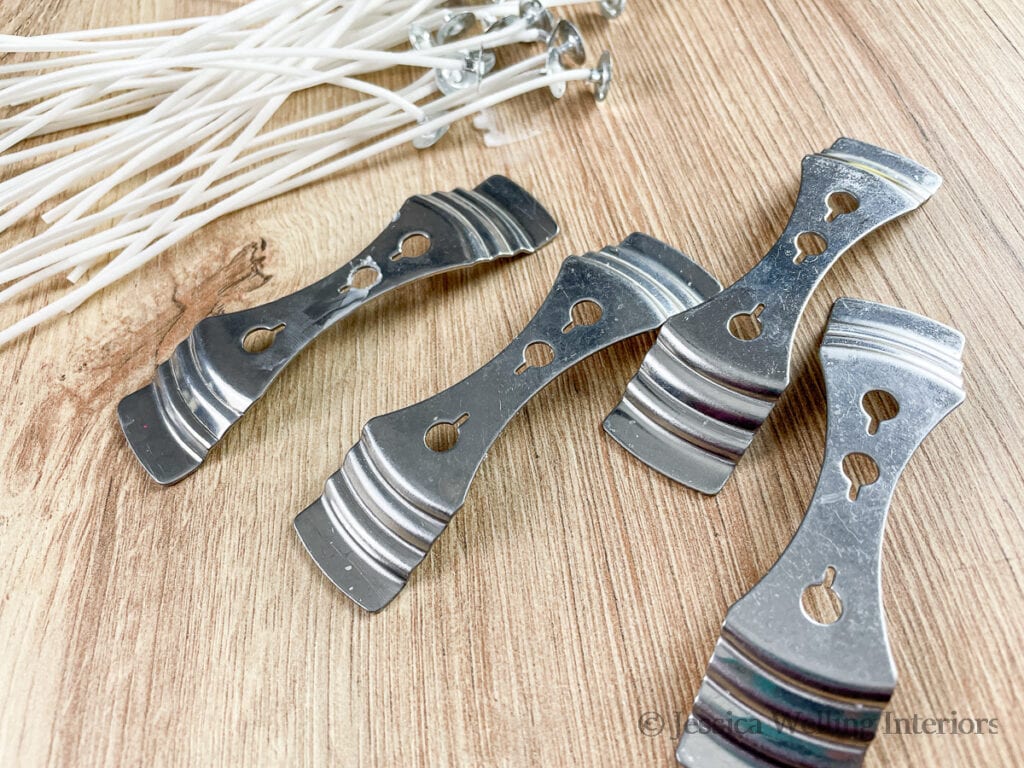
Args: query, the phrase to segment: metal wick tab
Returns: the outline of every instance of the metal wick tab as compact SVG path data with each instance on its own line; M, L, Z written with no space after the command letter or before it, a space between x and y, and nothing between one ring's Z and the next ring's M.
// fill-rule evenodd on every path
M320 570L346 595L366 610L378 611L396 597L464 501L477 470L505 425L534 395L564 371L599 350L628 337L659 327L668 317L719 292L718 282L679 251L639 232L616 246L566 259L547 298L526 328L493 360L454 386L420 403L369 421L339 470L327 480L323 495L295 518L295 529Z
M896 685L896 672L886 633L881 587L881 559L884 528L895 485L909 459L927 435L964 400L962 369L963 336L957 331L914 313L862 300L840 299L834 305L819 353L827 389L828 428L825 453L817 486L802 524L782 556L760 582L730 608L675 756L687 768L791 766L818 768L861 765ZM823 589L832 600L828 614L809 599ZM887 410L876 412L878 402L889 402Z
M521 187L503 176L493 176L469 192L463 189L410 197L384 231L360 254L332 274L299 291L262 306L202 320L157 370L152 383L120 401L117 415L129 445L150 477L162 484L176 483L199 467L211 449L262 395L293 358L320 334L365 303L404 284L453 269L525 253L531 253L549 242L558 232L557 224L541 204ZM270 338L267 344L257 349L247 342L259 332ZM407 246L414 238L426 243L424 252L414 252Z
M787 226L771 250L746 275L709 302L669 319L616 407L604 422L605 431L638 459L671 478L708 495L720 491L790 381L790 362L796 329L811 294L835 261L853 244L878 227L920 206L938 189L942 180L933 172L907 158L872 145L844 138L822 152L804 158L799 196Z

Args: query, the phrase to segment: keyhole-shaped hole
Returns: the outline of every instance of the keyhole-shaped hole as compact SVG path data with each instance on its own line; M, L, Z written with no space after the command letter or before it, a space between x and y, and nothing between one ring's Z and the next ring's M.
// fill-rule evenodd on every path
M407 236L401 241L398 252L392 258L396 260L407 258L415 258L424 255L429 249L431 244L431 240L429 236L423 233L414 233Z
M431 450L435 452L446 452L455 447L459 437L459 428L469 419L469 414L465 413L452 422L439 422L431 426L424 435L424 443Z
M548 344L544 342L533 342L528 345L524 351L523 362L519 367L515 369L515 374L521 374L530 368L540 368L549 365L554 359L554 349Z
M861 402L861 407L868 417L867 431L870 436L876 434L881 423L894 418L899 413L899 404L894 396L883 390L871 390L864 395Z
M570 321L563 327L562 332L567 333L578 327L593 325L599 321L603 314L603 309L597 302L590 300L581 300L573 305L570 311Z
M377 266L365 265L357 268L350 274L348 283L339 289L339 293L343 294L347 292L352 288L363 290L371 287L381 280L381 274Z
M862 453L850 453L844 457L842 464L843 473L850 483L848 498L852 501L856 501L862 489L873 484L879 478L879 467L872 457Z
M243 348L247 353L254 354L260 353L270 348L273 344L277 334L285 328L285 324L281 323L272 328L263 327L254 329L248 332L243 338L242 343Z
M859 207L859 200L852 194L843 190L830 193L826 200L827 209L827 213L825 217L825 222L831 222L840 216L855 212Z
M743 313L732 316L729 321L728 325L728 329L731 335L737 339L748 341L756 339L761 335L763 328L762 324L759 318L765 308L765 304L760 304L750 313Z
M814 232L803 232L797 236L795 243L797 250L796 256L794 258L794 263L800 264L809 258L813 259L817 256L825 252L827 248L827 241L821 234Z
M841 600L832 587L836 576L836 568L828 566L823 575L821 582L813 584L804 589L801 598L801 606L805 615L817 624L828 625L835 623L842 616L843 608Z

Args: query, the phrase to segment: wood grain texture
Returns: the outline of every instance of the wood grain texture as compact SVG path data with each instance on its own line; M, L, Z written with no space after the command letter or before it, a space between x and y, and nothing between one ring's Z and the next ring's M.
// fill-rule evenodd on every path
M915 454L892 503L883 574L890 635L900 676L892 714L998 718L1001 732L985 736L880 735L869 753L869 766L1006 766L1024 763L1024 618L1024 479L1018 457L1024 432L1021 297L1024 293L1024 15L1017 0L870 2L743 0L656 3L635 0L613 26L586 9L575 13L593 50L614 49L617 78L610 100L599 109L582 88L557 103L538 93L500 111L510 130L538 129L538 137L499 149L486 149L473 129L463 125L430 151L401 150L356 171L222 219L77 311L0 351L4 395L0 439L0 765L668 766L673 763L675 713L688 711L727 609L777 558L801 519L816 477L824 439L823 387L814 352L830 303L843 294L892 303L951 324L965 332L968 400ZM775 239L796 196L801 156L825 147L842 134L881 144L938 170L946 183L929 205L865 240L839 263L812 299L798 338L795 381L724 492L710 499L676 486L629 457L599 429L654 336L633 339L581 363L532 401L493 447L462 510L402 595L382 614L366 615L333 589L308 559L290 526L293 516L317 496L368 419L444 389L488 360L530 319L564 257L642 230L677 244L728 283L742 274ZM149 482L123 441L113 411L203 315L276 299L336 267L368 243L408 194L473 184L495 172L511 175L551 207L565 234L541 254L440 277L385 296L334 329L304 353L193 477L170 489ZM212 0L2 0L0 31L28 33L218 12L230 5ZM4 323L54 294L51 285L0 311ZM669 721L660 736L643 735L637 720L651 710ZM331 96L318 90L293 107L299 112Z

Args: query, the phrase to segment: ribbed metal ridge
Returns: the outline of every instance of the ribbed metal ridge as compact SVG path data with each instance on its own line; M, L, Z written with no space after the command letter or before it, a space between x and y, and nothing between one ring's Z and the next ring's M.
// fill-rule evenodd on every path
M957 389L963 390L963 375L962 354L965 339L959 332L929 319L898 308L884 307L871 302L843 297L835 302L821 346L836 350L845 348L860 353L868 353L914 365L938 380Z
M875 733L887 701L855 700L824 690L810 688L787 677L767 661L723 636L718 641L677 751L677 761L688 768L707 768L711 766L791 766L802 768L825 768L860 765Z

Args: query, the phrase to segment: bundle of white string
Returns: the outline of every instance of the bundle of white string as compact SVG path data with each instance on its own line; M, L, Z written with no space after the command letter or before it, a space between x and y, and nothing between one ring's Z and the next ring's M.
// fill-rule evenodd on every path
M424 149L438 140L452 123L536 89L549 88L559 97L569 81L591 81L602 99L611 74L607 52L596 70L571 68L583 61L582 40L569 22L555 22L549 9L593 0L531 0L452 8L443 0L254 0L224 15L28 37L0 35L0 53L44 54L0 66L0 106L22 108L0 122L0 170L28 166L0 183L0 234L44 207L45 229L0 253L0 303L65 272L74 287L0 331L0 345L88 299L217 218L336 173L406 143ZM291 94L325 84L352 91L358 98L345 106L267 130L267 124ZM502 68L495 68L495 48L541 42L545 50ZM413 71L412 80L395 91L369 81L365 76L393 68ZM618 16L626 0L599 0L606 17ZM88 127L23 149L16 148L27 139Z

